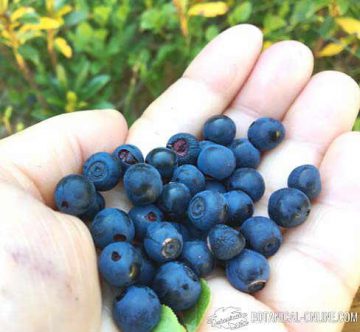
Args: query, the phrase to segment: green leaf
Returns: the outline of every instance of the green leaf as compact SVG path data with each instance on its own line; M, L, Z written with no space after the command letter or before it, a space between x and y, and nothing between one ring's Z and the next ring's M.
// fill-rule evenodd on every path
M160 320L157 326L154 328L152 332L184 332L186 331L184 327L180 324L176 316L172 310L168 307L164 305L162 305L162 310Z
M85 10L78 10L80 11L75 11L71 13L65 17L65 24L68 26L73 26L78 24L86 20L88 15L88 12Z
M201 283L202 291L199 299L196 305L192 308L184 312L182 322L185 326L188 332L196 332L201 323L204 318L211 300L211 293L206 281L203 279L201 279Z
M95 22L102 26L105 26L109 19L111 13L113 9L111 7L104 5L100 5L102 6L96 6L94 9L93 15Z
M207 42L208 41L209 41L216 37L219 33L220 32L217 26L215 25L210 25L206 30L205 34Z
M252 4L248 1L247 1L235 7L235 9L230 13L228 17L228 21L230 25L235 25L241 22L245 22L246 21L250 18L252 11Z
M33 47L28 44L24 44L19 47L19 51L22 56L27 60L33 61L32 62L36 65L38 65L40 60L40 56L38 51L39 50Z
M108 75L99 75L90 80L90 81L85 87L82 91L82 96L85 100L92 97L99 91L109 82L111 77Z
M354 125L353 130L356 131L360 131L360 118L357 118Z
M285 26L286 25L286 21L282 18L281 17L269 14L265 16L264 23L264 33L266 34L273 31L277 30Z
M328 5L329 1L327 0L304 0L302 1L298 1L295 6L292 12L292 15L290 21L292 25L295 25L299 23L303 23L303 22L313 18L315 13L322 8Z

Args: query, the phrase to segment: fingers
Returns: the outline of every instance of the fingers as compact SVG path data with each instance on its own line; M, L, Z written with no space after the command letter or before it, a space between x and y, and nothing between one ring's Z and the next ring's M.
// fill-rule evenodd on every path
M197 134L202 125L209 116L223 112L223 111L235 96L251 71L257 59L262 47L262 36L260 30L250 25L239 25L225 31L212 41L196 58L185 72L183 76L155 101L149 107L130 129L128 141L137 145L146 153L155 146L163 146L171 135L183 131Z
M49 204L53 205L53 190L60 178L71 173L79 172L84 160L93 153L101 151L111 151L117 146L124 142L127 132L126 122L119 112L112 110L103 110L99 111L84 111L58 116L31 127L24 131L2 140L0 144L0 180L11 182Z
M254 120L259 117L268 116L280 119L283 117L294 100L299 94L310 78L313 68L313 57L311 52L304 44L294 41L284 41L275 44L262 53L255 66L251 75L233 102L227 113L237 124L237 134L239 137L246 136L247 129Z

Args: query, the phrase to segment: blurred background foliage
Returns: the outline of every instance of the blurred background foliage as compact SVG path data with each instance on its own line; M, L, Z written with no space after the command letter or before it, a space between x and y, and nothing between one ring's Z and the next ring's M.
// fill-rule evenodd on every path
M193 0L49 0L0 0L0 135L5 136L36 122L57 114L78 110L100 108L115 108L122 111L130 124L138 117L147 105L181 74L185 67L206 43L227 27L244 22L249 22L258 26L263 30L265 38L264 48L277 41L285 39L295 39L309 45L317 59L316 70L333 69L344 71L360 81L360 0L229 0L225 1ZM360 121L355 126L360 129Z

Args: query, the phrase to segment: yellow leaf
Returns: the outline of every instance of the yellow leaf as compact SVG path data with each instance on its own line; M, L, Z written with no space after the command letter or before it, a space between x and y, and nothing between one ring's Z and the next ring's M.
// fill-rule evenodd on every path
M206 3L201 3L193 5L189 10L188 13L189 16L195 16L214 17L225 14L227 13L229 9L228 5L224 2L220 1L216 2Z
M342 43L331 43L327 45L315 55L317 55L317 57L328 57L336 55L343 51L346 46L346 44Z
M1 33L1 36L6 39L10 40L11 38L11 37L7 30L3 30Z
M30 31L39 30L47 30L56 29L60 27L61 23L57 20L52 18L46 17L41 17L38 23L31 24L27 24L23 25L20 29L20 32Z
M0 0L0 14L2 14L6 12L8 7L8 0Z
M34 12L34 9L30 7L21 7L17 9L11 14L10 19L13 22L17 21L20 18L27 14L30 14Z
M263 46L263 50L264 50L270 47L273 43L272 41L264 41Z
M56 12L56 16L58 17L62 17L69 13L70 11L71 13L72 7L73 6L67 5L66 5L62 7Z
M341 18L337 18L336 21L339 26L347 33L350 34L355 34L360 40L360 21L356 19L349 17L343 17Z
M57 48L66 58L70 58L72 55L72 49L71 47L64 38L58 37L55 40L55 44Z

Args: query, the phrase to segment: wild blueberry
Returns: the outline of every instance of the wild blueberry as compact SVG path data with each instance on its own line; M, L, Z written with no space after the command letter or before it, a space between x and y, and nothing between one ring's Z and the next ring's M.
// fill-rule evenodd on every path
M231 150L224 146L220 145L211 145L201 151L198 157L197 167L206 175L211 177L217 180L222 180L230 176L234 170L236 166L235 156Z
M158 223L154 223L149 226L146 233L144 241L144 246L145 250L149 257L157 262L162 263L172 260L176 259L181 253L183 246L183 240L181 235L174 226L167 222L162 222Z
M185 164L175 169L172 179L172 181L182 183L187 186L190 191L192 196L201 191L205 190L205 178L201 171L196 167L193 165L189 164Z
M91 205L87 211L78 217L84 221L92 221L96 214L105 208L105 200L101 193L97 192L96 194L96 198L95 202Z
M306 220L310 213L311 208L311 204L307 196L301 191L297 189L293 188L284 188L276 191L272 193L269 200L268 209L269 216L280 226L287 228L295 227L301 224Z
M269 265L265 257L258 253L252 250L244 249L239 255L230 260L226 264L226 275L228 280L232 286L239 290L243 292L249 293L253 293L259 291L265 287L266 283L269 279L270 271Z
M254 202L258 201L263 195L265 191L265 183L263 178L260 173L256 170L251 168L238 168L234 172L228 180L228 190L240 190L244 192L249 195Z
M146 157L145 162L155 167L159 172L162 178L165 180L171 179L175 168L177 167L177 157L176 153L172 150L165 148L159 147L161 148L156 148L150 151Z
M180 223L176 222L168 222L174 227L175 227L178 232L182 235L183 241L183 242L188 241L191 239L191 236L189 231L187 227L184 225Z
M254 205L252 200L249 195L242 191L238 190L234 190L226 193L224 195L228 208L228 217L227 224L228 224L234 227L240 226L244 221L252 216L254 211Z
M158 297L154 291L151 288L142 286L131 286L121 292L116 298L113 304L113 316L117 325L122 332L150 332L159 322L161 314L161 305Z
M227 218L227 206L226 201L223 195L217 192L213 191L202 191L194 196L190 202L188 210L188 217L190 222L198 229L203 231L207 231L215 225L221 223L225 223Z
M60 180L56 187L54 195L55 202L57 207L59 211L69 214L79 216L83 214L89 210L96 202L96 190L94 184L85 177L81 175L72 174L65 177Z
M221 182L214 180L206 180L205 189L206 190L215 191L220 193L224 193L226 192L226 188L225 187Z
M222 145L227 145L231 143L235 136L236 132L236 126L233 120L228 117L224 115L218 115L210 118L205 122L203 130L203 135L205 140L209 140Z
M109 244L113 242L119 242L123 241L128 242L132 242L135 235L135 231L133 223L129 217L124 211L114 208L106 208L99 212L95 217L91 225L90 230L93 239L96 246L101 249L105 247Z
M207 244L210 250L217 259L222 260L228 260L234 257L240 253L244 249L245 245L245 239L240 232L226 225L217 225L212 228L208 234L207 239Z
M179 133L172 136L168 141L166 147L173 150L177 154L178 158L178 165L187 164L195 164L200 150L199 143L198 139L193 135L186 133Z
M161 177L158 171L152 166L148 164L143 163L139 163L129 167L125 174L124 179L124 187L127 195L131 202L135 205L146 205L155 202L162 192L163 186Z
M248 139L258 150L263 151L271 150L280 144L283 140L285 136L285 128L281 122L272 118L265 117L258 119L251 124L248 130Z
M205 241L208 233L208 230L204 231L205 230L200 230L193 225L193 224L188 221L187 220L186 226L185 226L188 231L190 240L198 240Z
M300 190L306 194L310 200L315 199L320 193L322 188L320 175L319 171L315 166L311 165L303 165L294 169L289 176L288 181L288 186Z
M139 148L138 148L134 145L129 144L125 144L118 147L114 150L113 155L116 159L118 159L121 165L124 172L132 165L139 163L143 163L144 162L144 158L142 153Z
M127 242L116 242L110 244L104 248L99 257L99 271L102 276L111 286L120 287L129 286L137 281L141 270L142 258L138 251L134 247L134 246Z
M156 268L155 265L147 255L144 250L144 249L138 246L135 246L135 248L141 256L142 258L142 262L138 278L137 279L137 284L144 285L151 285L152 282L156 272Z
M278 225L272 220L266 217L257 216L248 219L241 225L240 231L244 236L247 242L247 245L252 249L258 252L264 256L269 257L275 254L279 249L282 242L282 234Z
M229 147L235 155L236 163L236 168L242 168L246 167L251 168L257 168L260 162L261 155L259 150L256 148L254 146L248 139L244 138L236 139L229 145Z
M198 277L189 267L182 263L174 261L176 262L168 262L160 267L153 281L152 287L159 297L161 302L176 311L180 311L188 309L195 305L199 298L201 293L201 285Z
M200 150L202 150L207 147L211 145L216 145L217 143L207 140L202 140L200 141L199 142Z

